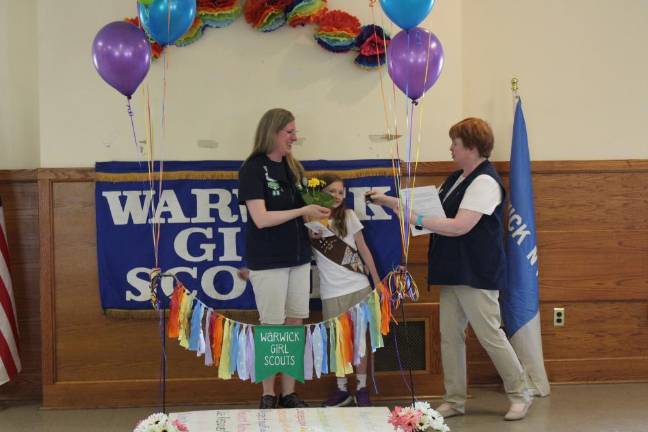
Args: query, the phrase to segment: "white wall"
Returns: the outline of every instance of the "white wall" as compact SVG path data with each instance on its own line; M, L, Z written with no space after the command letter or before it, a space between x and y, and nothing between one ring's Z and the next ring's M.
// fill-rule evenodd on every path
M385 133L383 106L378 73L363 71L353 64L353 54L332 54L319 47L313 39L314 26L297 29L286 27L268 35L255 31L242 18L227 28L209 30L201 40L188 47L169 49L168 94L165 104L168 122L166 138L162 140L160 126L162 61L155 62L147 79L153 94L154 123L157 129L156 147L164 149L156 155L165 159L242 159L249 153L257 121L267 109L278 106L288 108L296 114L298 130L305 141L295 152L300 159L326 158L335 159L390 157L392 148L387 144L372 144L367 135ZM134 160L136 156L123 97L103 82L93 68L90 51L92 39L100 27L110 21L134 14L133 1L91 2L41 0L39 4L41 165L49 167L74 166L92 166L96 160ZM442 2L430 16L427 26L433 28L447 49L446 70L424 103L425 123L423 135L426 142L421 155L422 160L446 157L446 126L461 116L461 61L460 2ZM329 6L342 8L355 15L365 24L372 22L368 2L331 0ZM139 91L134 97L138 137L143 140L145 121L142 96ZM396 103L399 125L404 128L404 97L399 94ZM196 141L204 139L218 141L218 149L199 148ZM442 141L442 147L428 144ZM60 25L72 19L73 25Z
M38 96L37 63L38 55L37 34L35 25L37 8L35 0L0 0L0 169L34 168L39 166L38 114L37 116Z
M494 159L508 159L512 124L512 101L510 83L512 75L519 78L530 143L532 159L619 159L648 158L648 18L648 0L609 0L463 0L463 54L464 88L463 111L468 115L481 116L491 120L497 139Z
M423 101L422 160L448 160L447 127L466 116L482 116L493 124L497 141L493 159L508 160L512 119L511 76L518 76L524 101L532 155L536 160L648 158L648 62L645 45L648 40L648 1L562 0L438 0L424 27L434 31L445 46L446 62L442 76ZM201 40L186 48L170 48L169 55L166 140L161 139L160 126L161 62L155 62L146 81L151 87L158 156L167 159L241 159L248 154L257 119L267 109L278 105L293 110L304 144L295 151L301 159L326 158L333 159L391 157L391 145L371 143L367 135L385 132L382 96L377 73L359 70L353 63L353 54L329 54L312 41L313 27L294 29L287 27L266 35L255 31L241 18L229 28L209 30ZM91 64L91 43L97 31L106 23L136 14L135 0L93 1L65 0L0 0L0 168L92 166L96 160L136 160L124 98L102 81ZM372 22L368 1L329 0L329 7L346 9L366 24ZM389 100L391 122L395 119L403 132L405 98L397 91L396 102ZM139 91L134 97L138 136L143 140L145 122L142 95ZM199 148L196 141L204 139L218 141L218 149ZM390 80L383 69L388 95L391 91ZM382 15L377 7L379 24Z

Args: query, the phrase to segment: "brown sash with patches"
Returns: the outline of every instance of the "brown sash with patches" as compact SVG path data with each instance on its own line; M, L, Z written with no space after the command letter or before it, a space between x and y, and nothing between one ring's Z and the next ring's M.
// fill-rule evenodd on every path
M331 261L352 271L367 275L368 272L357 250L352 247L345 242L338 236L332 236L318 239L311 239L311 245L318 251Z

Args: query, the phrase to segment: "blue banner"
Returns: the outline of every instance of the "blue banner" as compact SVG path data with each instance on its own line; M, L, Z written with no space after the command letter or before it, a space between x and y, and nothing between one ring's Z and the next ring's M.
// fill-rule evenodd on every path
M237 277L238 268L245 267L244 227L248 216L245 206L238 205L238 171L242 161L200 161L184 162L163 162L163 180L160 195L157 175L161 166L156 162L151 185L146 162L102 162L96 164L96 194L97 256L101 301L103 309L150 309L149 274L155 263L153 220L160 221L158 263L162 271L173 273L208 306L215 309L256 309L251 285ZM391 160L356 160L352 161L303 161L308 177L325 171L334 171L345 179L347 208L354 209L365 227L364 234L382 277L401 261L399 221L391 211L365 202L364 193L372 188L394 195L395 191ZM167 297L172 291L172 279L163 279L162 287Z
M522 109L521 99L518 98L514 119L513 134L510 163L510 202L508 218L507 247L507 256L508 278L507 289L502 292L500 303L506 332L510 338L522 327L537 315L539 307L538 290L538 265L532 182L526 125Z

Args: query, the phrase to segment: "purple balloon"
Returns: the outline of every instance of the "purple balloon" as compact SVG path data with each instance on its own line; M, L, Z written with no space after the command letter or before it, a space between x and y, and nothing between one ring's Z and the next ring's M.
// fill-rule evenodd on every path
M151 48L144 31L132 24L124 21L115 21L104 26L97 34L93 42L92 51L94 65L101 77L109 84L129 99L146 76L150 67L151 57Z
M424 29L416 27L408 31L404 30L398 33L392 40L387 50L388 68L389 75L398 88L414 101L418 100L439 78L443 65L443 48L437 37L432 33Z

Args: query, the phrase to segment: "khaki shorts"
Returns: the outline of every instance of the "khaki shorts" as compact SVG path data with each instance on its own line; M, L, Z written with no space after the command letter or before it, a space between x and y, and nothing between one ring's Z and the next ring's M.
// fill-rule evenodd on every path
M371 287L366 287L366 288L344 295L327 299L322 299L322 310L323 320L325 320L336 317L347 311L367 297L372 291Z
M254 293L259 315L259 321L263 324L284 324L287 318L295 318L304 319L309 317L310 278L310 262L301 266L264 270L250 270L249 277Z

